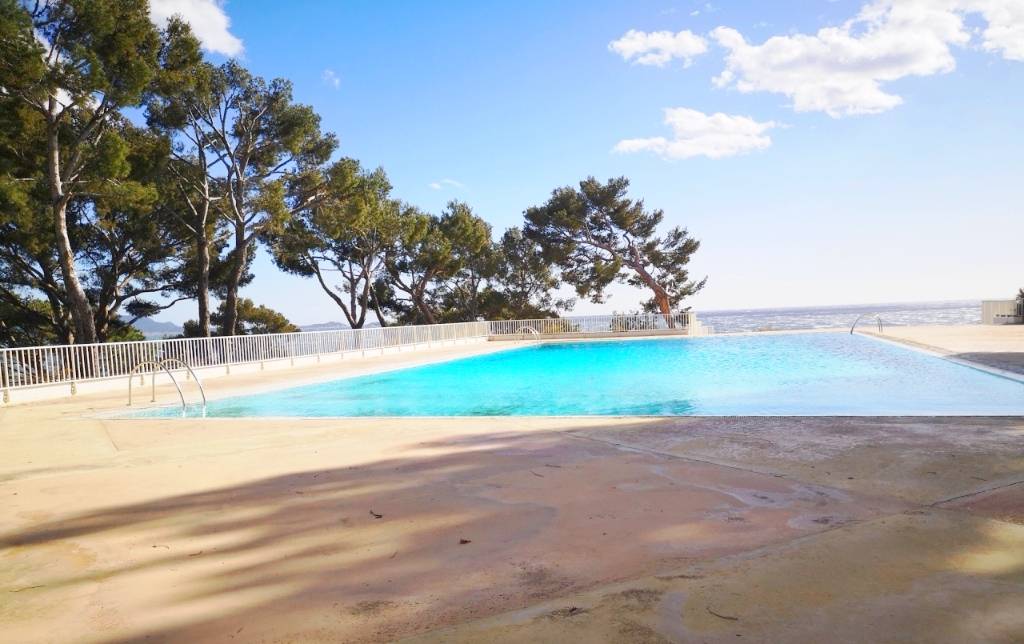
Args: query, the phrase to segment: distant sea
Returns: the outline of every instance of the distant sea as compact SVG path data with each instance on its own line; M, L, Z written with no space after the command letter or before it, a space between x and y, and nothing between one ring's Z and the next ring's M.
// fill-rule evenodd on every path
M981 300L961 300L955 301L916 303L898 303L863 305L731 310L725 311L696 311L702 324L712 327L716 333L751 331L835 328L849 328L860 314L879 315L885 325L954 325L979 324L981 316ZM874 324L875 317L865 317L861 324Z
M886 325L949 325L980 324L981 300L952 301L919 303L898 303L863 305L732 310L722 311L697 310L699 320L706 326L712 327L716 333L773 330L791 330L825 328L848 328L861 313L880 315ZM183 331L174 324L143 320L144 326L143 331L147 339L157 339L175 336ZM303 331L347 329L348 325L338 322L328 322L302 326ZM874 323L874 318L866 318L861 324Z

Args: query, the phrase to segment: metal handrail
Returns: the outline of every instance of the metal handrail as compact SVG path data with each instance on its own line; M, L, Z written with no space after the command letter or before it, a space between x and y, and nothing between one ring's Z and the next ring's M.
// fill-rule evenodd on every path
M196 382L199 388L202 400L203 407L205 408L207 404L207 400L203 384L197 374L190 365L179 359L175 358L166 358L159 361L160 365L165 365L168 363L174 363L178 364L186 370Z
M539 335L539 331L533 327L523 326L515 333L520 334L526 334Z
M863 317L868 316L874 316L876 320L878 332L880 333L884 333L884 326L882 318L877 314L867 313L863 313L859 315L851 326L850 330L850 334L852 335L857 325Z
M150 361L145 361L138 364L133 367L129 376L128 406L132 406L132 392L133 378L138 369L148 366L152 366L162 369L169 377L177 390L183 409L187 406L186 405L182 390L173 374L162 362ZM151 402L155 402L155 381L156 373L154 369L151 375L152 387L151 398Z

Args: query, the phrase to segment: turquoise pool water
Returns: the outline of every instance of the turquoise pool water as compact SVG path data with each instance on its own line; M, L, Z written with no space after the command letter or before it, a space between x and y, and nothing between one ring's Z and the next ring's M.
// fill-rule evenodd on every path
M279 390L263 394L210 401L207 417L469 416L490 415L947 415L1024 415L1024 384L871 338L843 333L803 334L551 343L407 369ZM148 410L139 415L167 417L182 416L181 408L168 407ZM199 415L202 410L189 408L187 415Z

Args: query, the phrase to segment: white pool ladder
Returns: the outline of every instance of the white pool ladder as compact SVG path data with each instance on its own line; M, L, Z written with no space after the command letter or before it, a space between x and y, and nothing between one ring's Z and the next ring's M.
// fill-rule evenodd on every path
M852 335L857 325L863 317L868 316L872 316L876 318L877 329L879 333L884 333L884 324L882 319L879 315L875 314L865 313L861 313L856 319L852 325L850 329L850 334Z
M202 383L198 376L188 364L176 358L165 358L158 361L144 361L134 366L129 375L128 407L132 405L132 395L134 376L142 367L156 367L151 374L152 387L151 392L151 402L155 402L156 374L156 369L160 369L167 374L177 391L183 410L187 407L181 387L168 365L179 365L186 370L197 383L201 395L203 410L205 411L207 401Z

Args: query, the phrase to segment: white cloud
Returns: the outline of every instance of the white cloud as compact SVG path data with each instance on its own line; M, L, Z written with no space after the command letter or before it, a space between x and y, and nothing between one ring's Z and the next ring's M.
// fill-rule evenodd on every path
M646 32L631 29L618 39L608 45L608 49L618 54L625 60L644 65L663 66L674 59L681 59L684 66L689 66L695 57L706 52L708 48L707 41L702 37L686 30L674 34L668 31Z
M674 138L668 139L662 137L627 139L620 141L613 150L620 153L652 152L666 159L675 160L703 156L713 159L718 159L743 154L753 150L763 149L771 146L771 139L765 132L779 125L774 122L758 122L749 117L719 113L708 115L690 108L666 108L664 121L672 130Z
M150 0L150 16L154 23L161 25L176 14L190 25L205 50L230 56L237 56L243 52L243 42L230 32L230 20L224 10L221 2L217 0Z
M987 51L999 53L1006 59L1024 62L1024 3L1019 0L973 0L965 3L967 10L981 13L988 23L982 34L982 47Z
M321 76L322 82L336 89L340 89L341 79L334 70L328 68L323 71Z
M441 190L448 187L459 189L464 188L464 184L456 180L447 178L428 184L430 188L437 190Z
M951 47L964 47L972 44L972 37L964 22L964 15L978 13L987 21L987 28L981 31L981 48L1000 53L1007 59L1024 60L1024 3L1020 0L877 0L863 6L857 16L837 27L823 28L813 35L797 34L773 37L758 45L748 43L740 32L728 27L717 27L711 36L728 51L725 70L713 80L717 87L733 86L741 92L763 91L782 94L790 98L796 111L822 111L834 117L884 112L902 103L901 97L883 89L883 84L910 76L928 76L952 71L957 66Z

